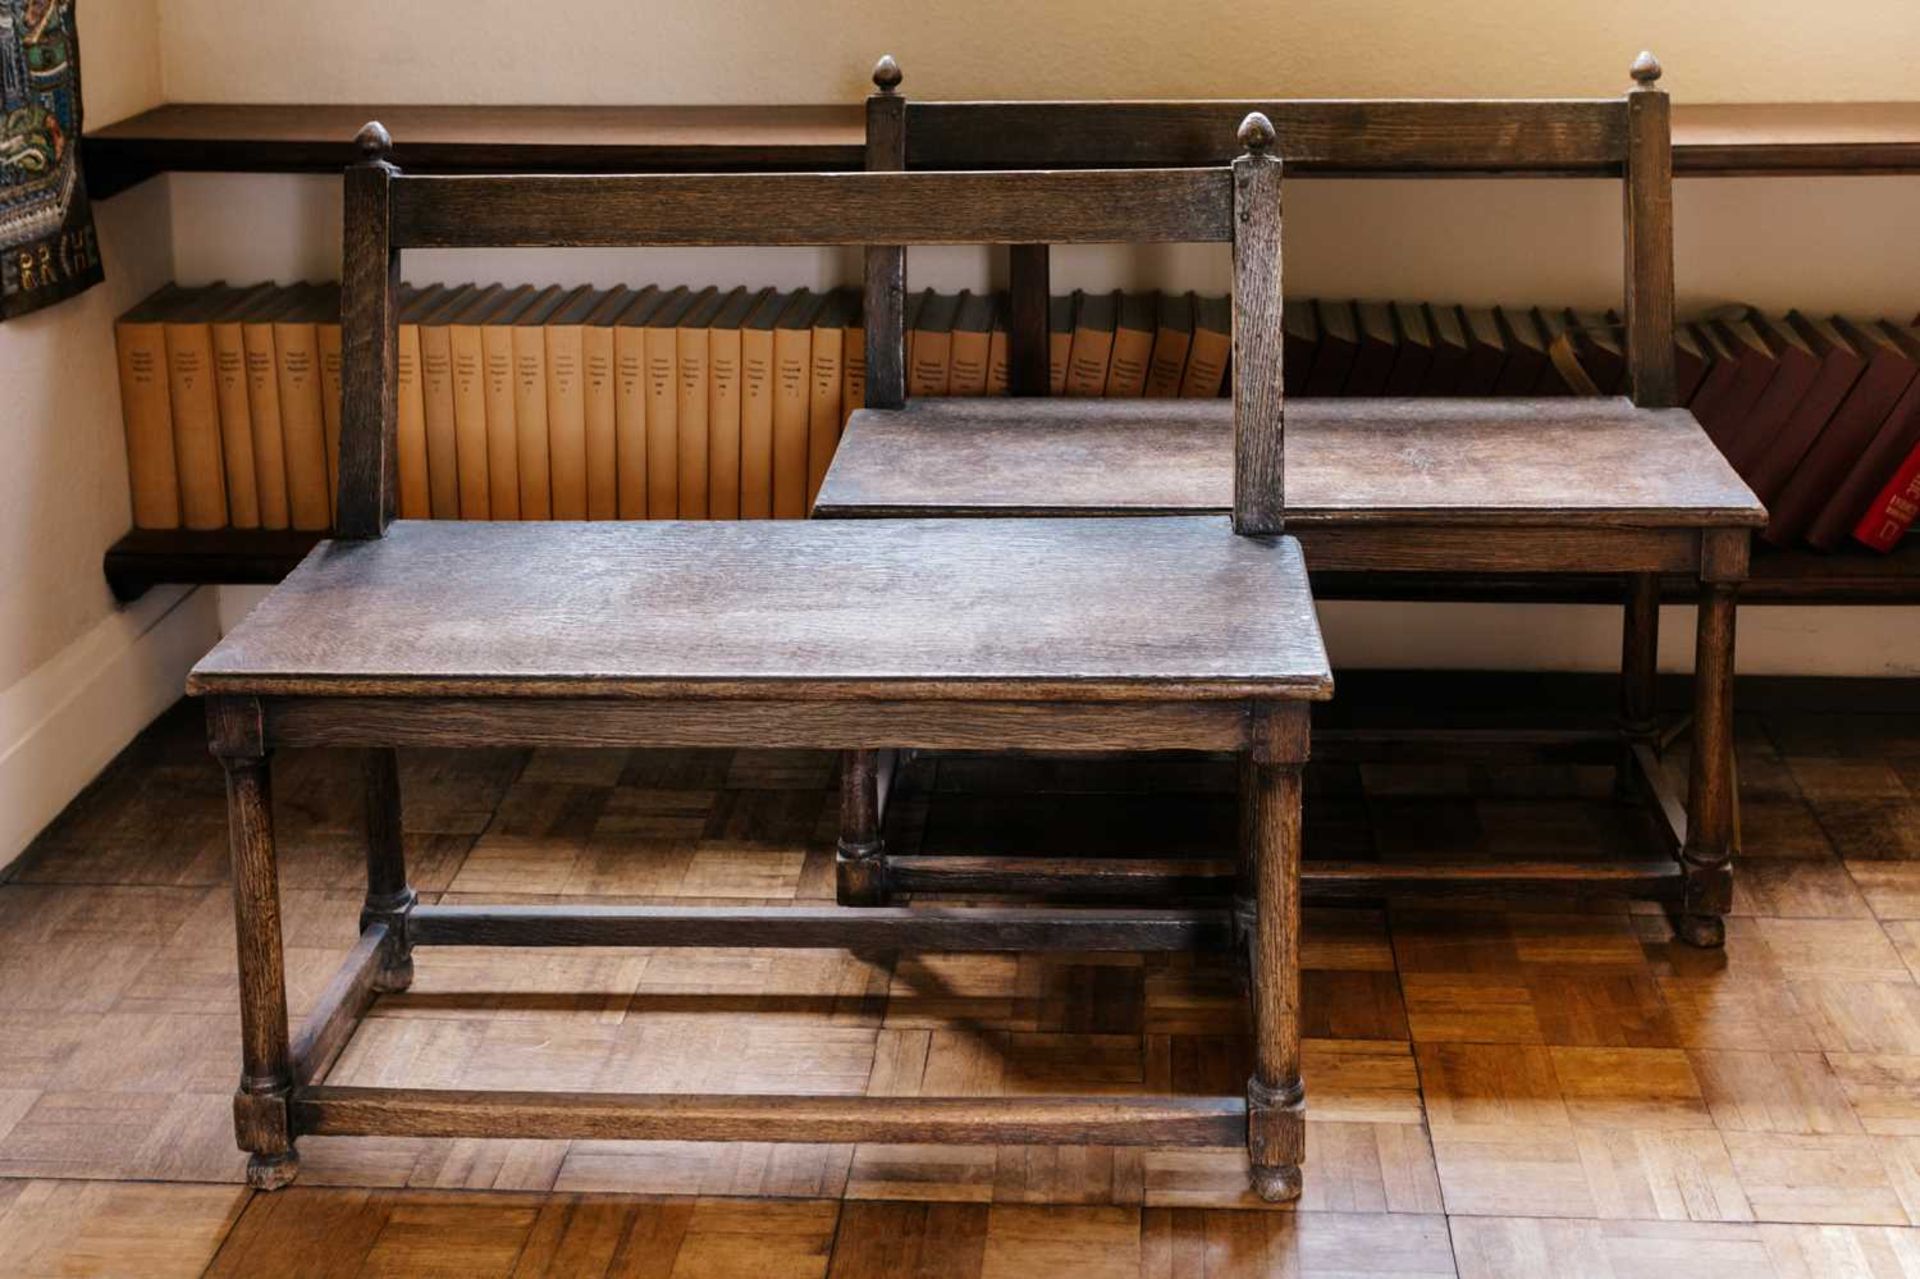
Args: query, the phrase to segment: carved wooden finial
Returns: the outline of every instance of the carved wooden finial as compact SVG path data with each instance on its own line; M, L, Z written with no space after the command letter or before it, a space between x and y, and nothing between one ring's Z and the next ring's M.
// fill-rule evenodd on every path
M360 129L355 139L356 147L364 162L385 162L391 160L392 140L387 129L379 121L370 121Z
M1652 52L1643 50L1634 61L1631 68L1631 76L1641 88L1651 88L1662 77L1663 69L1659 61Z
M903 78L903 74L895 58L890 54L885 54L878 59L872 73L872 81L881 94L890 94L895 93Z
M1255 155L1264 154L1276 139L1275 130L1268 117L1263 112L1253 111L1248 114L1238 128L1238 139L1248 153Z

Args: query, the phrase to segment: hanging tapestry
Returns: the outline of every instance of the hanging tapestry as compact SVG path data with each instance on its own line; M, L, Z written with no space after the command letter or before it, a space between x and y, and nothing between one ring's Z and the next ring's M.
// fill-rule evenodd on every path
M79 61L73 0L0 0L0 319L24 314L77 294L103 279L100 257L78 157L82 113Z

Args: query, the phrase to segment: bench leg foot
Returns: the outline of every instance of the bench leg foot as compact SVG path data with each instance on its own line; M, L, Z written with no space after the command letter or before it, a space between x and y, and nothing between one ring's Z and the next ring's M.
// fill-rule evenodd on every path
M382 993L399 993L409 989L414 975L411 947L407 940L407 918L418 898L407 880L402 830L397 752L391 749L373 749L364 754L364 782L367 816L367 893L360 920L363 932L373 921L385 922L394 941L374 982L374 989Z
M1299 764L1278 765L1254 761L1247 766L1242 803L1251 809L1242 816L1253 882L1254 909L1249 940L1254 1044L1254 1072L1248 1083L1248 1146L1255 1188L1264 1199L1282 1202L1299 1196L1301 1182L1300 1165L1304 1157L1304 1091L1300 1077L1300 867L1301 773Z
M873 750L855 750L842 752L840 832L836 853L836 899L839 905L853 907L887 906L890 898L885 847L880 828L879 791L880 752Z
M1732 905L1732 861L1735 802L1732 707L1734 661L1735 585L1727 582L1703 582L1698 619L1693 698L1693 736L1687 804L1687 836L1680 854L1685 880L1676 929L1683 941L1696 946L1717 947L1724 942L1724 918Z
M272 1155L255 1154L249 1157L246 1172L247 1185L257 1190L271 1191L283 1188L295 1180L299 1167L299 1158L297 1152L289 1150L283 1153Z

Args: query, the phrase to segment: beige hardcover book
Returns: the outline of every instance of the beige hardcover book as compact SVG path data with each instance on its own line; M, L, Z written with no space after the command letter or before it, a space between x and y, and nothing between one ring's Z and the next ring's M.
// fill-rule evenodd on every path
M990 295L963 292L960 296L951 331L949 372L947 394L958 397L975 397L987 394L991 356L991 337L993 317L993 303Z
M327 454L330 514L337 520L340 443L342 426L342 341L340 321L340 289L338 284L323 285L325 301L321 306L315 330L320 362L322 417Z
M281 412L273 327L273 320L299 304L304 294L304 285L283 286L260 311L242 318L241 331L261 528L281 531L291 526L287 484L285 440Z
M396 344L396 421L397 517L404 519L426 519L431 517L425 413L420 377L420 318L444 302L447 292L444 286L436 285L418 291L398 310Z
M1049 396L1057 398L1065 394L1079 293L1051 297L1049 304Z
M614 329L616 463L617 516L624 521L647 518L648 482L646 345L646 325L655 311L685 295L684 285L664 292L651 284L639 292L617 320Z
M1110 293L1076 294L1075 319L1069 355L1068 370L1063 394L1070 397L1099 397L1104 395L1114 342L1119 296L1118 291Z
M549 297L518 315L512 328L513 368L513 394L519 490L519 519L544 520L552 518L551 448L549 434L547 361L544 327L560 310L572 304L584 287L564 293L555 290Z
M653 312L645 326L646 372L647 518L652 519L673 519L679 514L679 443L677 365L679 325L686 315L718 291L711 288L696 292L680 293Z
M496 519L492 507L492 447L487 416L487 392L484 326L496 315L532 294L531 286L523 285L510 289L489 288L485 297L464 309L448 326L453 376L453 399L458 468L460 518L468 520Z
M1179 395L1193 335L1194 319L1194 295L1190 293L1164 293L1159 295L1155 332L1147 377L1141 393L1147 398L1173 398Z
M1181 396L1189 398L1212 398L1220 395L1231 351L1231 307L1228 299L1219 295L1196 298L1193 333L1181 386Z
M806 507L809 512L836 451L844 419L842 410L844 349L847 324L853 310L843 289L831 294L814 319L811 336Z
M755 519L772 518L773 504L775 329L781 316L794 295L770 292L750 314L742 328L741 518Z
M552 314L544 328L550 480L553 519L585 520L588 512L584 324L603 299L603 295L590 289L573 295L567 304Z
M960 299L958 295L927 290L923 295L911 330L912 354L908 369L907 392L909 398L947 395L951 362L952 330Z
M420 380L424 424L428 454L428 479L430 510L434 519L458 519L460 515L460 487L457 426L455 420L450 321L478 298L484 290L466 286L448 293L445 301L419 320Z
M1108 398L1138 398L1143 395L1156 335L1157 294L1122 294L1120 299L1104 393Z
M164 323L165 314L187 295L177 285L169 284L118 317L114 328L133 520L136 528L177 528L180 524L178 473L173 448Z
M210 326L214 363L214 381L219 410L230 527L244 529L261 527L258 477L249 396L243 324L249 318L277 304L281 292L270 283L253 290L212 320Z
M905 300L903 343L903 369L909 380L914 366L916 337L920 313L927 299L927 292L909 294Z
M556 297L560 291L557 285L529 292L510 303L504 304L481 324L483 367L483 389L486 403L489 500L489 518L495 520L517 520L521 518L518 435L515 404L514 351L515 324L521 314Z
M843 378L842 387L842 430L853 413L864 407L866 379L866 353L865 332L862 313L863 300L860 290L849 290L851 301L843 340L842 361Z
M618 512L617 429L615 394L614 322L633 301L633 291L623 284L604 292L582 328L583 396L583 419L586 459L586 519L611 521Z
M703 292L699 302L683 315L675 330L675 399L677 482L677 519L702 520L710 517L710 326L739 289L723 294L716 289Z
M326 299L319 285L306 288L299 304L287 313L277 316L272 324L291 525L296 530L320 531L330 527L333 504L329 493L317 326L325 311Z
M773 421L773 513L775 518L804 518L807 508L807 472L812 330L814 318L826 301L825 296L800 289L795 293L774 329Z
M709 328L708 351L710 396L708 411L709 453L708 480L708 516L713 519L738 520L741 510L742 378L741 357L743 324L773 290L749 291L741 288L732 294Z
M233 302L237 292L221 283L195 292L191 300L170 312L165 322L168 386L183 527L196 530L214 530L227 525L227 501L210 320Z
M1007 327L1008 297L1006 293L995 293L991 298L992 314L985 394L992 396L1004 396L1010 393L1009 338Z

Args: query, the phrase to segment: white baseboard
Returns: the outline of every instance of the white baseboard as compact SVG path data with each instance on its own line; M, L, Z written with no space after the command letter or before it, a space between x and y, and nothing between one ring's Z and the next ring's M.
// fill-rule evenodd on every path
M17 858L30 842L136 735L182 695L186 672L218 639L217 599L214 590L161 586L91 628L63 650L0 693L0 871Z

